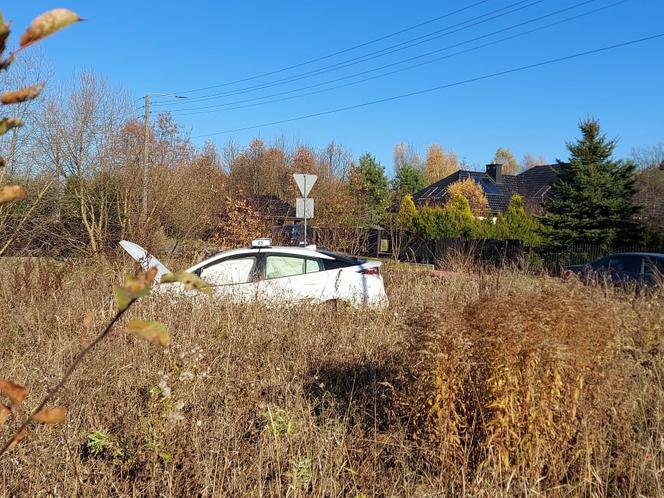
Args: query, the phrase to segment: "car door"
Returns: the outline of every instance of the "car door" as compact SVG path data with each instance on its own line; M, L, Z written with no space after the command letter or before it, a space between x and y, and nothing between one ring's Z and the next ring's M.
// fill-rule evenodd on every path
M607 277L608 279L610 258L609 257L605 257L591 263L584 268L583 275L585 281L590 282L597 282L601 281Z
M328 299L327 292L329 273L325 269L322 261L318 258L292 254L267 252L263 254L263 278L259 287L260 299L266 302L298 302L307 301L317 303Z
M256 299L258 292L258 259L256 254L246 254L225 258L211 262L197 271L201 278L212 286L215 297L226 298L235 302L244 302Z
M643 271L644 275L643 280L646 285L653 286L664 284L664 258L647 257L644 258L643 265Z
M636 282L641 279L643 261L641 257L636 255L618 255L616 256L611 256L609 263L609 270L612 282L619 283Z

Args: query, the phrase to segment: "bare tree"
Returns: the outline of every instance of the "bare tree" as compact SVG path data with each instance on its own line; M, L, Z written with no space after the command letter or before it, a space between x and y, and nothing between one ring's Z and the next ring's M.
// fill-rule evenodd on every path
M8 107L9 117L19 119L26 124L22 129L14 128L5 135L0 136L0 155L5 158L6 164L3 172L10 177L20 174L26 177L33 173L30 158L30 148L33 140L34 118L39 111L41 100L27 100ZM29 52L12 64L0 83L0 93L16 88L22 88L37 83L45 84L51 77L52 72L41 51Z
M664 163L664 143L658 144L632 150L631 157L638 167L638 181L639 191L637 195L637 200L643 205L643 216L646 226L652 230L659 231L664 231L664 171L662 167Z
M342 146L332 141L319 154L319 161L330 174L343 181L347 180L352 162L352 154Z
M394 168L395 172L407 165L408 165L417 169L422 169L422 163L418 153L412 144L403 142L395 145L393 154Z
M530 169L535 166L547 164L547 160L542 154L536 157L530 153L526 153L523 158L521 164L524 170Z
M108 233L114 199L112 171L116 169L117 158L112 147L117 133L130 114L129 99L122 93L110 88L106 82L93 73L84 73L70 85L71 91L61 90L50 99L40 115L36 131L36 142L41 151L42 167L51 172L61 186L64 202L71 201L77 210L77 218L86 233L88 247L94 254L101 250Z

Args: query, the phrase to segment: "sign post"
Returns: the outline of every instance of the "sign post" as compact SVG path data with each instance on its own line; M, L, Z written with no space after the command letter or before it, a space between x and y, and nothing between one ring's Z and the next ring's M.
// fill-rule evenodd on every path
M317 176L310 174L294 174L293 176L298 187L303 197L296 199L296 217L304 219L304 233L303 242L306 247L307 244L307 219L314 217L314 200L309 198L308 195L317 180Z

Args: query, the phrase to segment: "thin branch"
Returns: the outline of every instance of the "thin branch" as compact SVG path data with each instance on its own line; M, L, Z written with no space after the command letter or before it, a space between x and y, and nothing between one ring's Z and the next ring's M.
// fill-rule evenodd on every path
M51 187L53 180L51 180L42 190L39 194L37 198L27 212L22 218L14 230L14 232L6 242L0 250L0 257L4 254L7 249L12 243L19 232L23 225L29 218L34 210L40 202L44 196Z
M50 389L34 411L21 425L12 436L6 442L0 450L0 459L5 454L14 440L30 423L33 415L40 412L52 398L56 395L79 365L84 357L100 342L106 337L117 322L131 306L138 300L135 298L130 300L126 308L117 311L113 318L99 335L88 345L78 353L58 383L54 387Z

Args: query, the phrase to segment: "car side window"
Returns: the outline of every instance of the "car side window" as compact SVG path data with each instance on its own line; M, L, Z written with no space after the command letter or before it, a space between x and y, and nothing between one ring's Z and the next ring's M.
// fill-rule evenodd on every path
M320 260L314 259L305 259L305 273L312 273L322 271L324 270L323 266Z
M622 272L636 274L640 274L641 272L642 258L638 256L620 256L622 257L612 258L612 263L615 262L615 266L610 267L612 271Z
M609 260L609 262L608 267L609 271L616 272L621 272L625 271L624 265L622 260L615 258L613 258Z
M317 272L323 269L319 260L287 255L267 255L265 265L265 274L267 279L287 277L309 273Z
M590 264L591 268L596 271L600 271L605 270L609 267L609 259L607 258L603 258L601 259L596 261Z
M204 268L201 272L201 278L212 285L224 285L246 283L252 281L256 262L256 256L228 259Z

